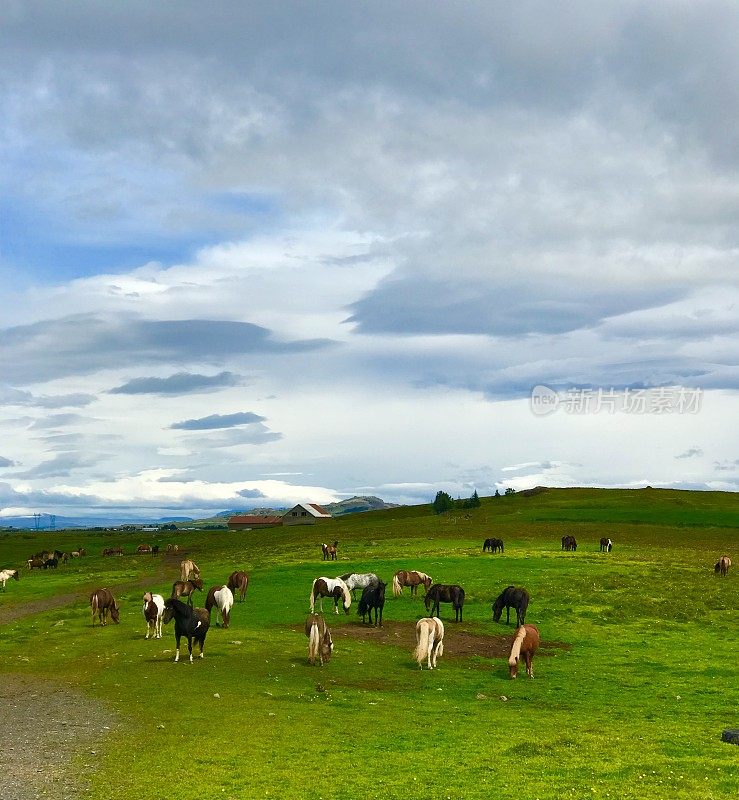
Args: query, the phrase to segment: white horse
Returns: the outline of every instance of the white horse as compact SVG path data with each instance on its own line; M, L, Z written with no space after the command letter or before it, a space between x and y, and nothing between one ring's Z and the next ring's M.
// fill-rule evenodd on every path
M227 586L219 586L211 587L207 595L205 607L210 612L214 606L218 608L221 615L222 625L224 628L228 628L230 620L230 611L234 603L234 598L231 589Z
M348 573L339 577L339 579L345 583L351 592L354 598L354 593L357 588L363 589L369 586L375 586L379 585L379 577L373 573Z
M335 613L338 614L338 600L343 597L343 606L344 610L348 615L352 600L352 596L345 582L339 578L334 578L320 577L313 581L309 600L311 613L315 612L315 601L316 597L320 597L320 610L323 614L322 603L323 597L331 597L334 599Z
M0 571L0 582L2 582L2 588L5 592L5 587L7 580L11 579L19 580L19 575L17 570L11 569L4 569Z
M153 632L155 639L162 639L162 621L164 610L164 599L161 595L146 592L143 597L143 604L142 613L147 625L145 638L148 639L150 632Z
M427 658L428 670L436 668L437 657L443 655L443 648L444 626L439 617L421 618L416 625L416 633L417 645L414 652L414 658L422 670L422 661Z

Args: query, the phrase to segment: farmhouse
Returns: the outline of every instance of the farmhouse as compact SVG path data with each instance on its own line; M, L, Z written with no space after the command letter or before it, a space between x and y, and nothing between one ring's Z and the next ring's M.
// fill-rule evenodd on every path
M229 530L246 530L276 527L283 525L283 518L280 516L240 515L234 515L228 519L228 526Z
M284 525L299 525L314 524L318 521L325 519L330 519L331 515L319 505L312 503L299 503L286 513L282 519Z

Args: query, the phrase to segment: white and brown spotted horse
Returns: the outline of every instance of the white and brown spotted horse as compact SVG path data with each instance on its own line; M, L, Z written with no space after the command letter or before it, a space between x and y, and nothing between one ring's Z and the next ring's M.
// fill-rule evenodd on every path
M162 595L146 592L143 596L143 604L142 613L147 625L145 638L148 639L151 631L154 639L162 639L162 621L164 610L164 599Z
M338 541L334 541L332 545L323 543L321 546L323 555L323 560L337 560L337 553Z
M332 597L334 601L334 613L338 614L338 603L341 598L344 610L348 615L352 600L351 594L346 584L339 578L334 578L320 577L313 581L309 600L311 613L315 612L315 599L319 598L321 614L322 612L322 599L325 597Z

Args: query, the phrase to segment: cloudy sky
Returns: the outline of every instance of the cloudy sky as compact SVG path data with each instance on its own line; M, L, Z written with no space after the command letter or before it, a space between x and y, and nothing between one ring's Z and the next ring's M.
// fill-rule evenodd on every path
M739 146L739 10L734 2L357 2L286 3L5 0L0 18L0 512L186 514L374 494L395 502L428 502L440 487L458 495L537 485L664 486L737 490ZM531 404L533 387L554 399L546 408Z

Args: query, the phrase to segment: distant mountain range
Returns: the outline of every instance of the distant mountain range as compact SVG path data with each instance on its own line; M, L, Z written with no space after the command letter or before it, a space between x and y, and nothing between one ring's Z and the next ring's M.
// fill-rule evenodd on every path
M53 526L57 529L104 527L117 527L125 525L157 525L181 522L194 522L193 518L184 516L170 516L150 519L100 516L90 517L69 517L56 515ZM356 496L339 502L326 504L323 507L334 516L399 507L398 504L388 503L375 496ZM52 517L47 514L42 514L37 526L34 516L0 517L0 528L8 528L49 530L52 526ZM255 508L223 511L214 515L211 519L222 518L226 519L237 514L248 514L262 516L283 515L288 508Z

